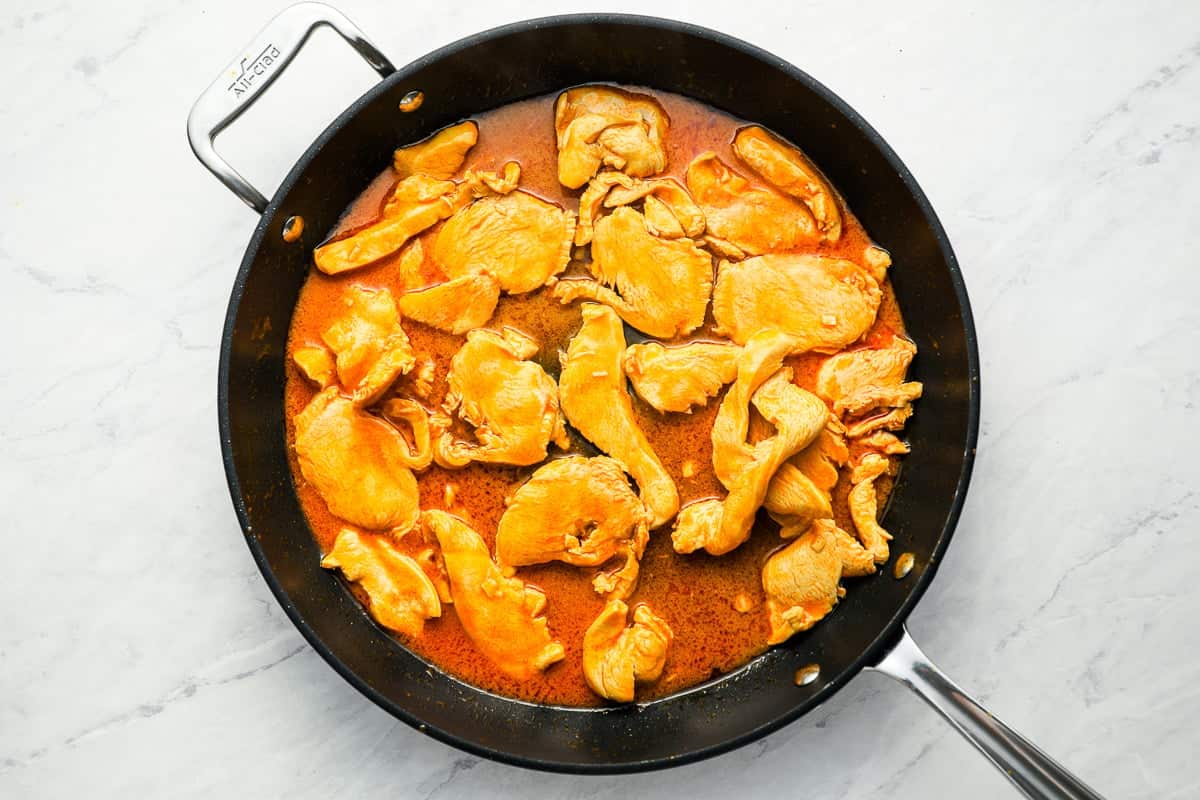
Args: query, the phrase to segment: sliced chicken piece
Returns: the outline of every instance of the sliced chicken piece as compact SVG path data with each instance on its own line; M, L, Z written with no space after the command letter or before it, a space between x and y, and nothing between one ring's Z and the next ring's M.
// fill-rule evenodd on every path
M877 283L851 261L814 255L775 254L761 256L736 263L721 262L713 297L713 310L719 333L742 345L756 332L767 329L779 330L798 339L798 351L836 352L860 338L874 322L882 296Z
M463 208L476 199L513 191L519 181L520 169L516 162L508 162L501 173L468 171L461 183L434 179L426 175L415 174L399 181L383 210L379 220L347 237L323 244L314 251L314 260L317 267L326 274L337 274L362 267L399 250L415 236Z
M515 192L479 199L452 216L438 234L433 250L434 260L445 273L454 278L483 271L494 277L504 291L516 294L530 291L545 284L568 264L575 227L575 215L525 192Z
M892 537L878 522L878 510L875 480L887 471L889 464L888 458L876 453L868 453L862 457L851 473L852 488L848 500L851 517L863 545L872 555L877 564L885 563L889 557L889 542Z
M642 202L648 231L661 238L699 237L705 231L705 220L702 212L682 185L673 179L637 180L619 172L606 171L598 174L591 180L580 199L579 223L576 229L575 244L580 246L590 243L594 236L594 224L602 207L613 208Z
M876 573L877 567L873 554L860 543L855 537L838 527L834 521L830 519L817 520L814 524L831 530L842 561L842 577L860 577Z
M478 141L478 125L469 120L441 130L422 142L397 149L394 154L393 167L402 179L416 173L443 180L451 178L462 167L467 153Z
M813 443L783 464L772 479L763 505L786 530L793 530L797 536L814 520L833 517L831 493L839 478L839 468L845 464L849 457L842 426L832 417Z
M430 284L424 273L425 249L420 239L413 239L403 249L398 260L398 272L405 291L410 291L424 287Z
M719 480L728 488L735 482L753 460L755 446L749 443L751 421L750 406L756 392L772 377L781 371L783 360L797 348L797 341L783 332L766 330L751 338L738 356L736 379L723 399L712 428L711 435L713 445L712 458L714 470ZM812 402L806 399L801 401L805 407L813 407ZM825 424L827 413L821 416L821 426ZM819 429L809 439L815 438Z
M798 533L815 520L833 517L832 499L829 491L823 490L806 473L789 462L784 462L772 477L763 504L773 518L786 529L790 528Z
M875 245L867 245L860 260L863 267L881 286L886 277L888 268L892 265L891 255L882 248Z
M639 545L644 553L644 542L640 545L634 541L625 551L624 560L611 569L603 570L597 573L592 580L593 589L607 599L628 599L636 589L639 578L641 553L636 549Z
M811 211L825 240L836 243L842 232L842 218L836 194L832 186L815 165L797 148L782 141L759 126L749 126L738 131L735 137L733 147L739 158L766 181L787 194L803 201Z
M791 384L791 370L782 369L770 378L755 392L753 401L756 408L776 429L776 434L750 448L743 467L726 483L729 493L723 502L719 527L704 530L702 539L682 526L673 531L672 542L677 552L691 552L701 547L713 555L721 555L737 547L749 537L757 510L764 502L772 478L786 459L813 440L823 425L828 412L815 396Z
M519 183L521 172L519 162L511 161L504 164L500 172L488 170L468 170L464 175L463 182L459 184L455 199L455 210L460 209L472 200L495 195L506 195L515 191Z
M326 569L340 569L347 580L358 583L369 597L369 610L372 617L387 629L415 637L423 632L425 620L441 616L441 604L436 587L414 559L399 552L383 537L360 533L350 528L343 528L337 535L333 549L320 562Z
M839 469L849 461L849 452L845 438L845 429L835 418L831 417L825 428L810 446L792 458L789 462L810 478L820 490L828 492L832 490L839 480Z
M797 632L808 630L827 615L838 602L838 587L842 573L842 560L835 540L827 526L814 525L785 547L769 556L762 570L763 587L766 593L770 627L767 643L776 644L785 641Z
M676 552L689 553L701 548L713 555L721 555L735 549L749 537L755 514L765 500L771 480L784 461L813 442L827 423L829 414L825 404L817 397L791 383L792 371L779 365L795 344L790 338L775 331L767 331L751 339L739 357L737 378L723 400L712 429L714 471L730 493L721 503L720 521L712 506L704 506L681 518L672 534L672 543ZM775 430L775 434L752 445L746 441L749 433L751 403Z
M620 464L611 458L602 456L591 458L574 456L554 460L541 467L514 494L499 522L496 540L496 561L502 567L516 567L555 561L586 567L599 566L620 555L623 559L623 565L598 581L602 593L615 592L619 598L629 597L636 585L638 563L647 542L649 513L630 487Z
M736 377L739 346L725 343L695 342L680 346L666 347L656 341L631 345L626 351L623 358L624 369L639 396L660 412L689 412L694 405L703 405Z
M588 684L598 695L617 702L633 702L636 684L655 681L661 676L665 664L667 651L673 639L673 632L666 621L652 612L648 606L642 604L635 607L632 624L627 626L628 606L620 600L611 600L584 634L583 670Z
M815 388L816 393L832 405L836 413L856 415L875 407L899 407L920 396L921 383L903 383L907 371L916 352L916 345L904 337L896 336L886 348L860 349L839 353L826 360L818 370Z
M347 237L323 244L314 250L314 260L318 269L327 274L338 274L365 266L402 248L410 239L439 221L448 217L456 210L455 200L456 186L454 182L416 174L403 179L398 183L386 205L380 220Z
M306 378L323 390L337 382L336 363L332 353L324 346L314 346L310 345L296 348L292 354L293 361Z
M426 547L419 551L415 560L433 584L442 605L453 605L453 597L450 590L448 574L435 537L430 532L426 536L434 546Z
M415 524L418 514L417 481L410 470L422 462L397 430L382 420L362 412L350 401L341 396L335 386L319 393L295 418L295 450L302 475L318 492L334 515L362 528L403 533Z
M401 424L407 425L411 433L412 445L408 450L408 463L411 469L419 471L428 467L432 461L432 439L428 412L418 403L408 398L392 398L384 402L382 409L383 415L399 429Z
M472 461L521 465L535 464L545 458L548 444L552 441L565 448L568 442L558 403L558 391L554 381L538 364L529 360L538 350L538 344L520 331L506 327L502 332L480 329L467 333L467 340L451 360L448 378L448 389L444 406L449 414L456 413L474 428L477 443L458 441L450 430L439 430L434 447L434 458L442 467L461 467Z
M634 177L648 177L664 170L667 162L665 139L669 123L668 115L654 98L605 86L586 86L568 90L557 98L555 113L555 128L559 153L558 176L561 184L572 189L581 187L604 165Z
M596 223L589 268L597 280L562 280L554 288L555 296L565 303L578 299L594 300L612 307L627 323L651 336L669 338L690 333L702 324L712 287L712 257L687 238L662 239L647 231L645 216L629 207L621 207Z
M683 186L673 178L638 180L612 187L605 200L605 206L612 208L629 205L642 200L647 229L653 234L664 238L697 237L704 233L706 225L704 214Z
M396 304L389 290L348 286L343 295L345 313L322 334L322 339L335 355L338 379L343 387L350 392L356 404L367 405L377 400L399 376L408 372L415 363L415 357L407 336L402 328Z
M732 243L707 233L704 237L704 243L716 256L733 261L737 261L747 258L747 253Z
M921 397L923 390L923 384L919 382L908 382L894 386L875 386L844 398L835 404L835 411L851 416L857 416L876 409L894 409L904 407Z
M840 529L830 520L818 520L786 547L772 554L767 560L762 573L770 622L769 644L780 644L797 632L808 630L828 614L838 602L841 577L870 574L875 568L869 556L854 539Z
M589 181L579 200L578 222L573 242L580 247L591 242L594 236L594 225L604 205L608 195L614 186L632 187L636 180L620 172L607 170L598 174Z
M646 229L653 235L666 239L678 239L687 235L678 217L668 204L653 195L648 195L644 199L642 212L645 218Z
M423 400L429 400L432 395L434 382L437 370L437 365L434 359L427 355L420 358L411 374L409 381L412 393L417 397Z
M713 497L687 504L679 511L671 533L672 544L677 553L690 553L703 548L718 537L721 528L724 510L724 501Z
M822 534L828 534L836 547L841 561L842 577L859 577L875 573L876 565L871 553L863 547L856 538L840 528L832 519L820 519L807 524L799 528L784 526L779 533L783 539L793 539L815 528L821 529ZM839 591L839 597L843 596Z
M855 439L863 437L870 433L882 430L894 431L903 429L908 419L912 416L913 410L911 405L905 405L886 412L847 424L846 429L848 438Z
M587 439L622 465L640 487L642 501L652 514L650 528L659 527L671 519L679 509L679 491L635 420L621 364L625 341L621 320L610 307L585 302L581 310L584 325L568 346L559 383L559 399L566 418Z
M493 316L500 294L500 287L496 280L487 273L468 273L431 287L403 294L398 301L399 308L405 317L456 335L484 326Z
M552 639L543 614L547 599L542 592L516 578L505 577L491 558L483 538L460 518L439 510L429 510L422 513L422 523L437 538L448 575L456 614L465 631L479 650L506 674L517 680L528 680L565 656L563 645Z
M686 177L688 188L704 215L709 235L720 240L721 251L734 253L736 258L772 252L793 250L816 243L820 235L812 216L805 205L772 189L755 186L730 168L711 151L694 158L688 168Z
M860 446L871 448L884 455L900 455L909 454L911 446L888 431L879 430L857 440Z

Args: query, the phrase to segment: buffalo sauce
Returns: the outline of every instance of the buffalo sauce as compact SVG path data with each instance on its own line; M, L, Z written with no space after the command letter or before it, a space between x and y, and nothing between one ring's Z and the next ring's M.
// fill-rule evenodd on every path
M775 525L762 513L750 540L726 556L677 555L671 547L669 526L653 531L642 561L639 585L628 605L646 603L670 624L675 636L660 680L638 687L637 700L658 698L734 669L765 650L768 631L760 571L767 556L782 544ZM546 593L549 631L565 647L565 658L528 682L509 679L472 645L449 604L438 619L429 620L421 637L398 636L403 644L439 669L486 690L528 701L573 706L596 706L604 702L587 687L581 666L583 634L605 604L590 586L596 570L556 563L521 568L516 576ZM481 133L463 168L499 169L510 159L521 164L520 189L576 211L580 192L558 184L553 94L512 104L475 117ZM679 490L682 504L726 494L712 470L710 432L722 394L688 414L660 414L632 394L636 419ZM505 501L537 468L473 464L451 471L434 465L418 475L421 509L443 509L465 518L492 548ZM737 161L731 146L736 129L747 123L681 96L653 91L670 116L667 174L683 182L687 165L697 155L709 149L752 181L757 179ZM320 341L320 334L344 312L340 296L346 284L389 289L398 297L404 290L394 254L364 268L331 278L311 268L292 319L288 350ZM541 346L534 359L557 379L560 356L582 323L578 304L561 306L545 288L517 297L503 296L488 327L512 326L533 337ZM466 339L405 320L404 325L418 359L429 356L437 363L429 407L444 398L449 361ZM290 447L291 467L301 505L322 553L330 550L343 523L331 515L320 496L304 481ZM367 225L377 217L397 178L389 167L374 180L344 214L331 237ZM881 347L905 330L890 284L885 282L878 318L863 343ZM288 440L293 441L293 419L317 392L288 358L285 396ZM824 254L857 258L869 240L856 218L846 212L840 242L821 247ZM824 356L810 353L789 358L796 384L811 390ZM845 530L854 531L847 508L848 468L833 493L836 520ZM414 556L427 546L416 529L399 541L399 549ZM598 451L572 430L570 452L594 456ZM705 326L681 341L713 339L711 308ZM876 482L882 509L893 480L886 474ZM428 254L440 223L419 237ZM428 257L423 268L431 282L441 277ZM626 327L628 344L645 338ZM582 271L582 265L573 262L566 274ZM401 378L397 392L409 385Z

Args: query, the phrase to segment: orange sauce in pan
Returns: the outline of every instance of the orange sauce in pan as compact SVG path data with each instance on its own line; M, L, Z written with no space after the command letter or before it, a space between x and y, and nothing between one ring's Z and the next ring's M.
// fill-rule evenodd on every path
M638 688L638 701L667 695L738 667L766 649L767 626L760 572L767 555L782 545L775 524L763 512L749 542L719 559L703 553L683 556L672 551L668 526L653 532L641 565L641 579L629 606L644 602L668 621L675 635L661 679ZM519 682L505 676L474 647L449 604L418 638L399 637L403 644L442 670L486 690L528 701L592 707L604 702L587 687L581 665L583 634L605 603L589 584L596 571L556 563L519 569L518 576L546 593L549 630L565 647L566 657L532 680ZM520 188L575 211L580 191L563 189L556 179L557 157L553 125L554 94L516 103L478 115L479 143L470 151L464 168L497 169L511 159L521 164ZM638 422L677 484L683 503L726 494L712 470L710 430L722 395L689 414L660 414L632 394ZM418 476L421 509L446 509L467 519L492 548L505 499L537 468L472 465L452 472L434 465ZM710 149L749 178L753 175L740 166L730 147L736 130L747 123L682 96L652 91L670 115L667 173L683 182L686 165L698 154ZM363 269L332 278L312 269L298 301L290 331L289 350L320 341L320 333L342 313L341 292L347 284L388 288L398 297L404 290L393 255ZM578 305L562 306L543 289L517 297L503 296L489 327L513 326L541 342L535 359L557 379L560 353L582 324ZM445 393L448 363L465 339L405 320L404 327L418 356L433 357L437 366L430 407L439 405ZM300 503L322 552L328 552L343 522L331 515L318 493L304 481L289 447ZM369 224L376 218L397 179L389 167L353 203L330 236ZM879 317L864 342L879 347L905 330L890 283L885 283ZM289 358L285 398L289 443L293 440L292 420L316 393ZM855 258L869 240L858 221L846 212L842 240L823 252ZM798 385L811 389L824 355L806 354L789 359ZM853 532L847 507L848 477L846 469L833 493L836 521ZM414 554L422 548L420 533L411 532L398 544L401 550ZM572 430L572 452L594 456L596 450ZM890 475L877 480L881 509L892 486ZM711 311L706 325L687 339L713 338ZM421 235L428 253L440 225ZM430 279L439 276L428 258L424 268ZM404 391L411 377L400 379L394 391ZM644 338L626 328L629 344ZM452 487L453 501L446 507L448 484ZM695 472L684 478L686 461ZM567 274L582 269L573 262Z

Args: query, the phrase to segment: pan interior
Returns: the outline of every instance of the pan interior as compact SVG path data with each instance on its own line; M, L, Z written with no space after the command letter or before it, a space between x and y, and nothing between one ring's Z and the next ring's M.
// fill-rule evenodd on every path
M673 765L719 753L775 729L820 703L869 662L897 629L930 580L957 521L973 458L978 408L977 353L965 291L944 232L912 177L878 135L824 87L778 59L720 34L671 22L638 17L584 15L525 22L463 40L406 66L351 106L310 147L281 186L253 236L233 291L223 342L218 390L222 443L233 499L254 557L284 608L317 651L367 696L403 720L471 752L526 766L580 772L632 771ZM905 436L913 443L884 521L900 548L916 554L916 566L902 582L885 573L859 583L824 623L719 680L645 705L600 711L526 704L484 692L434 670L382 632L336 579L324 571L290 479L283 420L284 353L291 314L308 269L310 251L401 142L414 141L449 123L507 103L595 80L624 83L683 94L739 117L754 119L797 143L821 166L874 239L893 253L892 281L919 353L911 378L925 383L925 394ZM801 688L793 680L796 669L812 662L822 665L819 679ZM284 242L281 228L293 214L306 220L300 241ZM398 113L402 98L420 90L426 100L415 113Z

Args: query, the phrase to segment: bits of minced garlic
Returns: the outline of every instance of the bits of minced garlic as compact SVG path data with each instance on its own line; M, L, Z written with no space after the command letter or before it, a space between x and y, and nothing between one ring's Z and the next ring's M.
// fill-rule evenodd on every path
M691 478L695 476L698 468L696 462L689 460L685 460L681 466L681 473L684 478Z
M751 597L744 592L740 592L734 599L732 604L735 610L740 613L746 613L754 608L755 604Z

